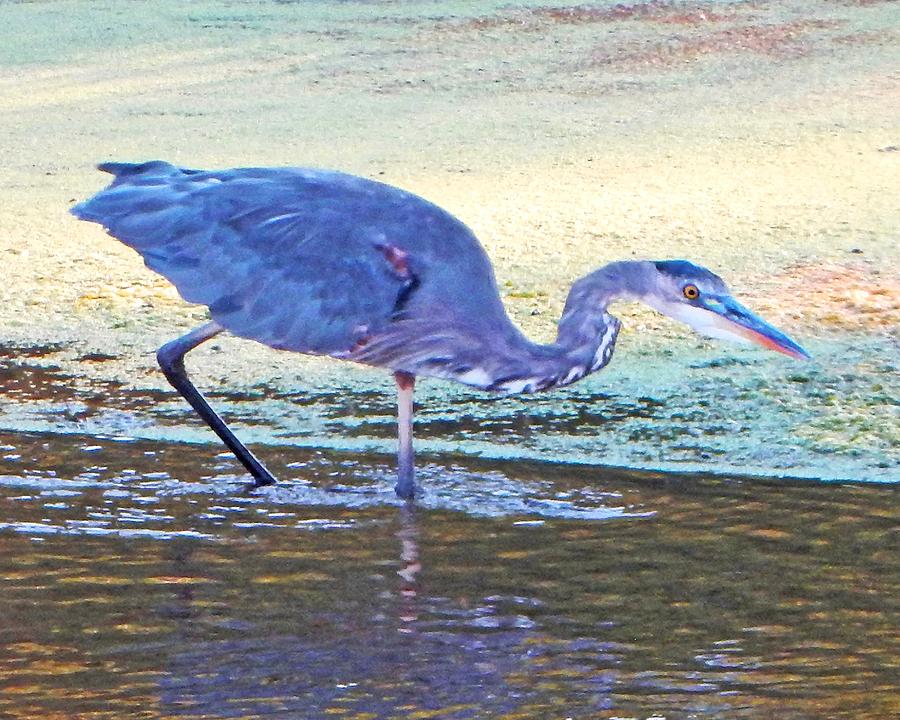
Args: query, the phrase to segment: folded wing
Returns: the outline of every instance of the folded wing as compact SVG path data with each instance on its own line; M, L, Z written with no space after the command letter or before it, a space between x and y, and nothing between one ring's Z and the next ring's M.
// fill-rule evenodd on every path
M434 251L426 239L451 230L484 253L461 223L421 198L389 186L340 173L292 168L242 169L210 172L187 170L160 161L141 164L109 163L99 168L116 176L110 186L71 210L77 217L102 224L110 234L141 254L147 266L170 280L185 300L208 306L212 317L232 333L279 348L318 354L344 355L382 332L395 318L414 291L411 275L428 272Z

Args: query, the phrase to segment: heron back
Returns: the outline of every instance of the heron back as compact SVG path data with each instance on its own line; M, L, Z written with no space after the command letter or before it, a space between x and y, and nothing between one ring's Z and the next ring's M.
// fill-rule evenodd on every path
M411 193L374 181L337 172L299 168L247 168L218 171L188 170L160 161L139 164L105 163L99 168L114 175L111 185L71 210L76 217L101 224L112 235L141 254L147 266L170 280L185 300L208 306L212 317L232 333L276 347L309 353L343 355L382 334L400 318L465 325L491 332L505 332L511 326L503 308L489 260L474 235L451 214Z

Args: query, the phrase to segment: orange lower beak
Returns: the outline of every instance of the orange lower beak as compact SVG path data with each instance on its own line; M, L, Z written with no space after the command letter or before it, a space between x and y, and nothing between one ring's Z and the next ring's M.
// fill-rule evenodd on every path
M705 308L719 315L716 325L722 329L740 336L753 343L796 359L810 359L810 355L798 344L786 335L740 304L732 298L719 298L720 301Z

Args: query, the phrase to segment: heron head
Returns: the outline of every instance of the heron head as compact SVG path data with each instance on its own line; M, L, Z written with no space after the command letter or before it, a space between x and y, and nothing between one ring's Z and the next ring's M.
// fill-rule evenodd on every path
M688 325L700 334L741 343L754 343L798 359L807 359L811 356L799 345L779 330L736 301L721 278L705 268L683 260L669 260L650 263L655 270L652 282L642 300L658 311Z

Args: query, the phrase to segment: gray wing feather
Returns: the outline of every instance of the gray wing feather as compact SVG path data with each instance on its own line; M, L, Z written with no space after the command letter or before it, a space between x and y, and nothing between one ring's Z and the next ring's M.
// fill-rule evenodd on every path
M280 348L319 353L347 352L362 335L378 331L389 322L403 279L396 277L377 247L371 223L355 223L350 216L357 214L361 197L346 187L343 192L321 193L321 177L283 171L266 178L175 173L157 166L129 176L119 175L110 187L72 210L78 217L101 223L111 234L140 253L148 267L170 280L185 300L209 306L212 317L231 332Z
M386 242L409 251L413 271L427 275L430 267L455 257L468 268L457 268L454 281L458 286L448 290L464 306L473 304L482 320L498 312L505 318L487 258L472 234L450 215L418 197L389 186L343 174L301 169L250 169L206 172L186 170L159 161L140 165L110 163L99 167L116 175L110 186L71 210L77 217L102 224L110 234L141 253L147 266L170 280L185 300L209 306L212 317L232 333L280 348L323 354L345 354L368 336L380 334L393 320L406 283L378 248ZM416 300L421 310L442 299L434 287L427 287Z

